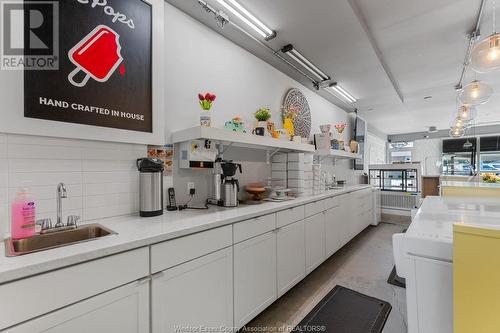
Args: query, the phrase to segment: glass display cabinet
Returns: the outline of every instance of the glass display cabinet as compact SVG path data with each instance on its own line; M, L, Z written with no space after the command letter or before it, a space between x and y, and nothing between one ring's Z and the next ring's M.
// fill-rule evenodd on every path
M410 193L418 193L420 190L419 170L420 164L414 163L409 164L400 164L378 165L371 165L369 172L369 180L371 185L377 187L383 191L407 192Z

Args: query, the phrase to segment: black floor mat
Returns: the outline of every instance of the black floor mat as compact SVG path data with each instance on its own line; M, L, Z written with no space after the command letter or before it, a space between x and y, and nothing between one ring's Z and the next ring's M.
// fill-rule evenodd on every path
M295 332L315 332L338 333L381 333L392 308L389 303L357 292L347 288L337 285L320 302L301 322L295 329Z
M396 272L396 267L394 266L389 277L387 281L388 283L402 288L406 288L405 278L399 277Z

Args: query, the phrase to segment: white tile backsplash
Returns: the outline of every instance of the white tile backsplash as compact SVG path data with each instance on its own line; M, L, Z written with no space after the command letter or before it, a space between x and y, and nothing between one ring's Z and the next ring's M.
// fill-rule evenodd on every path
M139 175L138 171L125 171L89 172L83 171L83 183L90 184L116 183L121 182L139 182Z
M96 195L100 195L122 193L139 193L139 181L135 182L127 182L109 183L104 186L100 184L83 184L83 196Z
M30 173L35 172L82 172L82 160L50 159L9 159L8 161L9 171L19 173L28 172Z
M55 159L76 160L81 160L82 156L82 151L75 147L55 146L47 146L35 144L31 145L25 144L12 144L8 143L8 159Z
M63 200L63 219L70 215L79 215L84 220L91 220L134 213L139 210L139 175L136 169L136 160L146 155L147 149L145 145L104 142L85 140L65 139L0 133L0 239L10 228L9 207L17 192L17 188L27 181L37 203L37 218L49 217L56 221L56 187L59 182L65 182L69 198Z

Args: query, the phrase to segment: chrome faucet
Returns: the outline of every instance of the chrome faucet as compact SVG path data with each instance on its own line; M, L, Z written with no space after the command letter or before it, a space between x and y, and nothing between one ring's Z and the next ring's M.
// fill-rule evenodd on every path
M56 228L64 226L62 220L62 200L63 198L67 198L67 193L66 188L64 183L59 183L57 187L57 220L55 226Z

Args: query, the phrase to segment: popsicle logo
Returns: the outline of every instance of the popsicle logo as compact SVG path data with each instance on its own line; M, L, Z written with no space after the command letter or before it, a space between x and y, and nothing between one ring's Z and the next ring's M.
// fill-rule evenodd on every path
M0 27L1 69L12 70L58 70L59 39L59 5L58 1L38 1L0 0Z
M68 76L68 80L73 86L80 87L84 87L90 78L100 82L106 82L121 64L123 60L121 53L121 46L119 41L120 35L106 25L99 25L87 35L68 52L69 59L76 67ZM124 74L123 65L120 69L120 74ZM77 81L77 76L84 77Z

